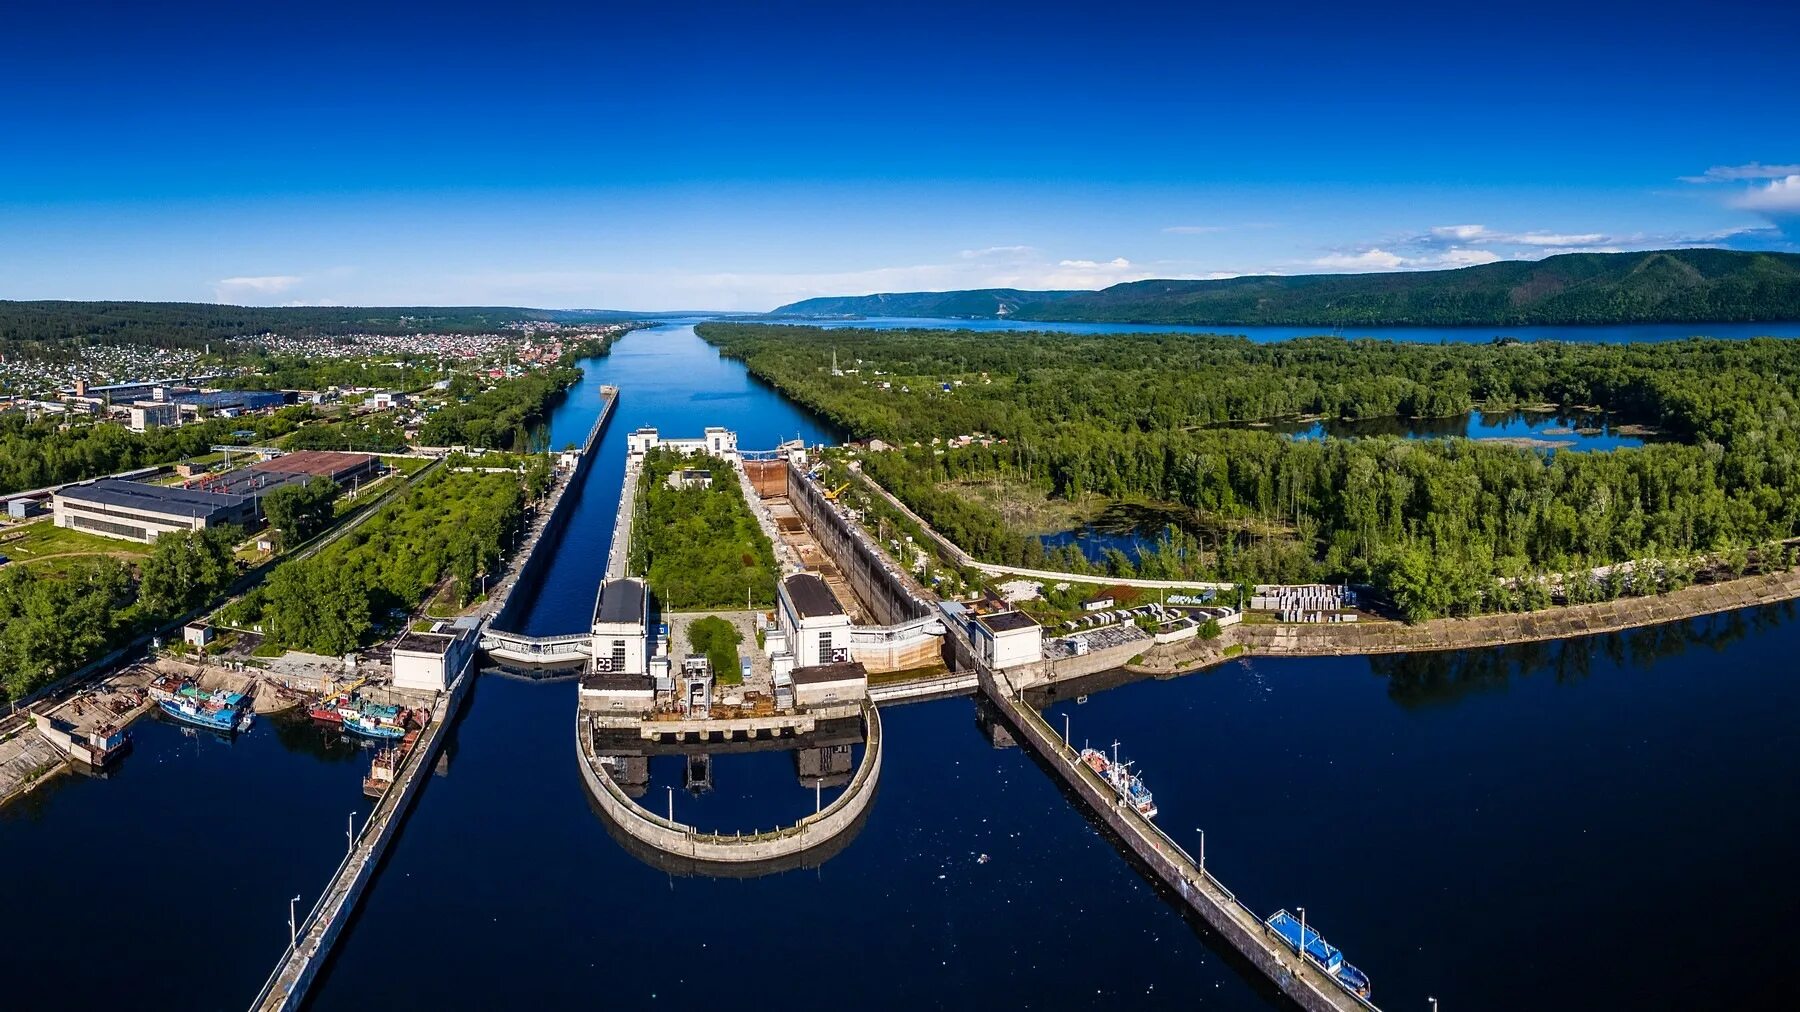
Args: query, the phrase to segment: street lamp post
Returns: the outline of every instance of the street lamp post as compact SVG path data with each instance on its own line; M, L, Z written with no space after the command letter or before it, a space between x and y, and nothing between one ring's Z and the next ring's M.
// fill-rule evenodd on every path
M1430 1004L1433 1012L1437 1012L1438 1008L1438 999L1428 996L1428 1001Z
M354 818L356 813L353 811L348 814L347 821L346 837L347 841L347 852L354 850Z
M1070 747L1070 716L1066 711L1064 715L1065 721L1065 726L1064 743L1066 748Z
M668 789L668 822L674 823L673 814L673 789L671 785Z
M1205 836L1204 829L1196 827L1196 831L1199 835L1199 869L1203 879L1205 876Z
M290 903L289 925L290 927L290 948L297 948L297 926L295 906L301 897L297 895L291 898Z
M1303 965L1306 958L1305 949L1305 941L1306 923L1305 918L1306 912L1304 906L1297 906L1296 909L1300 918L1300 926L1298 954Z

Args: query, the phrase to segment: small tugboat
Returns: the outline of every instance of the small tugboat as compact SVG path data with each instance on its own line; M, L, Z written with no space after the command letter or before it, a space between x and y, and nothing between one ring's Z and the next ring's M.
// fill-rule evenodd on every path
M372 759L369 775L364 778L363 785L365 796L376 799L382 797L394 781L403 753L399 747L388 747L378 750Z
M1158 813L1152 794L1137 775L1130 772L1131 762L1121 762L1117 755L1119 742L1115 741L1111 758L1103 751L1085 747L1080 754L1081 761L1097 774L1120 798L1147 819L1155 818Z

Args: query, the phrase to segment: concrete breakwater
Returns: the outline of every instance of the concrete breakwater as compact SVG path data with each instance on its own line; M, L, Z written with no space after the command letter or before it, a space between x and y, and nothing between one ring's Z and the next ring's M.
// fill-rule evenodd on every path
M1221 940L1308 1012L1340 1012L1376 1009L1372 1003L1347 989L1311 962L1300 958L1230 891L1162 831L1121 800L1048 725L1039 714L987 668L978 668L982 690L1016 741L1036 756L1042 766L1058 778L1099 823L1103 824L1142 865L1185 906L1209 926Z
M447 691L434 702L430 724L407 756L394 784L386 791L360 829L351 848L305 919L297 925L296 938L249 1007L254 1012L289 1012L302 1006L309 988L366 889L387 848L414 802L443 748L451 726L477 674L472 652Z
M638 805L620 788L594 750L590 718L578 714L576 726L578 764L591 797L604 818L628 837L659 852L697 864L746 865L786 861L828 845L861 823L877 792L882 764L882 735L879 711L872 705L862 707L866 741L862 759L849 785L830 805L792 825L749 835L730 835L701 832L694 827L658 816Z

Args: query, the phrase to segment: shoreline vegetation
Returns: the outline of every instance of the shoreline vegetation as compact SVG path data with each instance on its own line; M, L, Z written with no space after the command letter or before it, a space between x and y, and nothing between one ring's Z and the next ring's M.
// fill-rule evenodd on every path
M1339 656L1442 652L1510 646L1621 632L1800 599L1800 570L1789 570L1685 588L1658 596L1559 607L1540 612L1491 614L1467 618L1443 618L1414 623L1387 622L1342 624L1242 624L1230 627L1217 639L1154 646L1122 667L1135 674L1165 677L1193 673L1241 656Z
M698 333L758 376L866 443L860 468L948 540L983 563L1081 574L1276 584L1327 582L1368 586L1410 620L1541 610L1558 595L1572 603L1678 590L1699 578L1700 560L1715 559L1729 572L1787 567L1800 521L1800 341L1697 339L1651 345L1517 343L1433 345L1317 338L1258 344L1240 338L1184 334L990 334L965 331L847 330L709 322ZM1447 416L1498 405L1596 408L1618 423L1656 428L1663 439L1604 451L1549 450L1470 438L1325 437L1305 440L1222 424L1311 414L1343 419ZM1178 504L1195 520L1170 526L1135 562L1113 550L1098 572L1073 545L1051 550L994 504L959 490L995 482L1022 485L1047 503L1080 504L1094 497Z

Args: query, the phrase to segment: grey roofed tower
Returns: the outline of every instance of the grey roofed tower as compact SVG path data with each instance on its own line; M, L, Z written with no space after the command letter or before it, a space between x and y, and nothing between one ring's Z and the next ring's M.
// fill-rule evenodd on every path
M635 579L628 578L605 582L597 601L594 623L611 623L634 624L642 622L645 616L645 591L643 583Z

